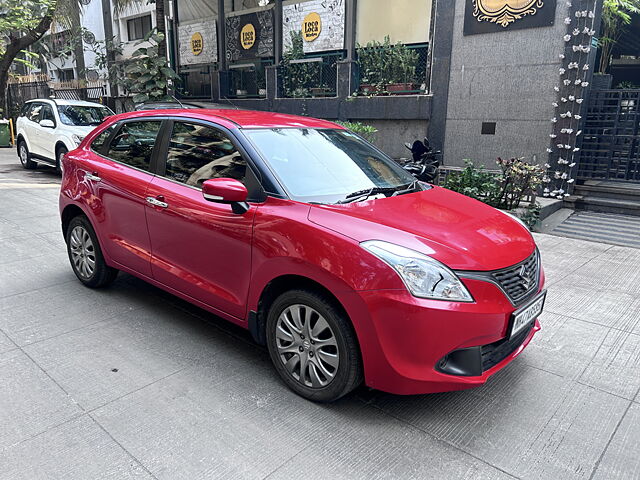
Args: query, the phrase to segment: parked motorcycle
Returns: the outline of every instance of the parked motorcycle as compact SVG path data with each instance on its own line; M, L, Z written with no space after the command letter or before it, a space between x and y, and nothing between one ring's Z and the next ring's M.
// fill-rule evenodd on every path
M402 164L402 167L416 178L421 181L429 183L434 183L437 177L440 164L439 157L442 151L433 150L426 137L423 141L417 140L412 143L405 143L406 148L412 152L412 159Z

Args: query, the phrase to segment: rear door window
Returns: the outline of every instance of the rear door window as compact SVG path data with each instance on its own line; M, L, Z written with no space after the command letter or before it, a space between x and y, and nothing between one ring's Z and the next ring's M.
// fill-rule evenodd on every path
M51 120L56 126L56 121L52 107L49 105L43 105L40 120Z
M27 116L28 119L33 122L38 123L40 119L40 117L41 111L44 106L44 104L40 103L33 103L31 108Z
M107 157L113 160L141 170L150 171L150 166L153 152L156 141L161 125L162 121L141 121L137 122L125 122L112 140L106 153Z

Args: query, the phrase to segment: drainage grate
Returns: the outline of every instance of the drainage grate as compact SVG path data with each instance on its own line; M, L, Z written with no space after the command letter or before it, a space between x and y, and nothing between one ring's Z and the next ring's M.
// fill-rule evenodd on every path
M555 228L551 233L556 235L611 244L616 245L640 248L640 217L635 216L593 212L586 211L573 213L569 218Z

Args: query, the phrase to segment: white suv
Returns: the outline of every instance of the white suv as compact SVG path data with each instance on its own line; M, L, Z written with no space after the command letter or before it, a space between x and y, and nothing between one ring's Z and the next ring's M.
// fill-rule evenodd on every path
M56 167L60 172L62 164L61 160L63 155L69 151L75 149L86 135L104 120L106 116L113 115L113 111L103 105L96 103L72 100L52 99L38 99L26 102L22 108L16 123L18 156L24 168L33 169L40 163Z

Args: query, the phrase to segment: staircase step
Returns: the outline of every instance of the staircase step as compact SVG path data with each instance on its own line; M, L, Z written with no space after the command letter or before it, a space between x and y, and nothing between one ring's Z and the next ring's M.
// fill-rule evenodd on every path
M573 195L565 199L565 204L571 208L599 212L603 212L624 214L636 216L640 216L640 198L637 200L620 199L577 195Z
M577 185L574 190L575 194L587 197L608 198L624 200L636 200L640 201L640 189L623 186L613 186L609 185Z

